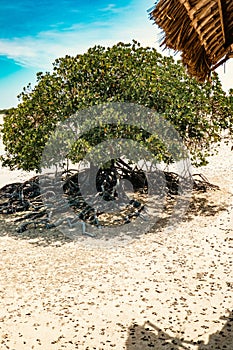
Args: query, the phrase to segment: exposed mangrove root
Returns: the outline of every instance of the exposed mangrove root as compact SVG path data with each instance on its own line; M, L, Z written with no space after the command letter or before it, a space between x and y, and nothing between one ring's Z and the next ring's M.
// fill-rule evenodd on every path
M70 170L61 174L63 181L63 197L59 198L55 192L49 177L47 182L43 181L43 194L41 193L40 182L40 175L34 177L22 183L15 183L7 185L0 189L0 214L7 215L14 215L14 221L17 225L16 231L21 233L31 228L42 227L48 229L59 226L65 222L70 228L77 224L82 225L82 233L92 236L92 234L86 231L86 223L99 227L110 225L127 224L139 216L146 220L143 212L146 196L148 193L148 184L147 179L143 170L130 166L120 159L111 167L107 169L100 169L97 173L95 183L96 191L90 191L90 187L93 186L89 169L80 171L74 170ZM179 184L180 178L178 174L170 172L161 172L156 172L154 183L149 183L155 193L161 191L161 186L165 180L166 194L169 196L176 196L179 192ZM201 174L193 174L193 191L206 191L210 189L218 189L218 187L212 184ZM129 189L125 189L123 180L127 180L131 185L129 198ZM64 214L71 209L75 215L72 219ZM86 189L86 194L85 199L82 195L80 187L80 179L82 179L82 191ZM114 212L117 203L119 214L117 218ZM101 196L102 200L102 207L98 209L98 202ZM44 200L45 196L49 201L49 207L45 205ZM108 213L106 215L104 203L108 209ZM59 213L61 214L59 219L57 219ZM111 205L113 208L111 214Z

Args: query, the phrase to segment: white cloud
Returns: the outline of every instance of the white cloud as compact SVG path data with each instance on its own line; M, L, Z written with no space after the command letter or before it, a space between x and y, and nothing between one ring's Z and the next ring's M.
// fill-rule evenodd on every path
M1 106L8 107L16 104L16 100L12 100L22 89L29 81L34 82L36 71L52 70L52 63L56 58L68 55L76 55L79 53L84 53L90 47L96 45L111 46L120 41L127 42L131 42L133 38L145 46L151 46L162 52L159 46L159 40L161 37L161 31L149 20L145 8L151 6L140 2L134 7L134 11L122 11L123 15L120 16L118 22L111 19L106 22L98 21L98 16L96 16L96 22L89 24L75 24L61 32L56 30L56 26L52 27L50 31L41 32L35 37L29 36L22 38L14 38L10 40L4 39L0 39L0 54L12 59L19 64L24 67L25 78L21 75L16 76L10 80L4 82L4 86L0 86ZM226 90L232 87L233 65L233 59L227 62L225 75L223 67L217 69L224 88ZM117 10L114 3L110 3L103 11L113 11ZM165 51L164 54L169 54L169 51ZM152 2L148 0L148 4Z
M8 57L25 67L34 67L42 70L51 68L51 63L57 58L67 55L74 55L85 52L90 47L96 45L110 46L120 41L129 42L135 39L139 41L144 45L155 46L157 34L155 29L150 22L146 25L126 26L124 22L117 25L112 23L97 22L87 26L81 25L76 25L68 30L61 32L54 30L39 33L36 37L15 38L11 40L4 39L0 39L0 54Z
M110 4L108 4L108 6L99 9L100 12L117 13L122 13L124 11L128 11L126 10L130 8L129 6L121 7L117 7L117 5L112 3Z
M106 12L111 11L115 11L117 9L115 4L107 4L109 5L104 8L102 8L98 11Z
M62 32L57 30L56 27L51 27L51 30L38 33L35 37L29 36L22 38L14 38L9 40L5 39L0 39L0 55L4 55L14 60L24 67L35 68L39 70L49 70L53 61L57 58L67 55L75 55L79 53L84 53L90 47L97 45L110 46L120 41L127 42L131 42L133 38L138 41L143 45L150 46L156 46L158 49L157 38L158 31L149 19L146 10L151 4L151 0L146 0L143 4L138 0L132 4L124 7L119 7L113 2L106 7L98 10L101 11L116 11L121 12L120 16L107 16L106 21L98 20L103 17L96 14L96 21L88 24L82 23L74 24L68 28L65 28Z
M131 25L127 27L125 23L119 23L118 27L112 23L97 22L91 26L76 25L64 32L60 32L53 30L39 33L36 37L15 38L11 40L4 39L0 39L0 54L12 59L19 64L27 68L35 68L38 70L51 70L52 64L56 58L68 55L76 55L79 53L84 53L90 47L96 45L110 46L120 41L126 42L130 42L135 39L145 46L151 46L162 52L159 46L160 30L149 21L147 23L142 19L142 25L139 25L137 20L134 26ZM223 65L217 70L224 88L226 91L233 87L233 60L229 60L225 66L225 73ZM168 50L162 53L168 53Z
M137 25L126 28L124 25L119 24L119 28L103 23L99 23L92 28L78 25L69 30L62 33L54 30L39 33L36 37L15 38L12 40L0 40L0 54L12 59L19 64L25 67L31 68L35 68L39 70L50 70L55 59L67 55L75 55L79 53L84 53L90 47L96 45L111 46L119 41L130 42L135 39L145 46L149 46L156 47L157 50L162 51L159 47L159 30L149 22L147 25L141 26ZM226 71L224 74L224 67L220 67L217 71L218 72L224 88L226 90L233 87L232 81L233 71L233 60L226 62ZM169 53L165 51L164 53Z

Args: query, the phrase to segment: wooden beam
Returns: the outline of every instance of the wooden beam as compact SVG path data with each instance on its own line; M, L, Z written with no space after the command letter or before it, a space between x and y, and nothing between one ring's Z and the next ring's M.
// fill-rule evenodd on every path
M230 55L226 55L225 58L220 61L215 65L211 67L211 71L212 71L216 70L219 66L223 65L231 56Z
M233 58L233 45L231 45L229 49L229 51L226 55L225 58L224 58L217 63L213 66L212 66L211 70L215 70L217 68L221 65L225 63L228 59Z
M191 7L191 6L189 1L187 0L179 0L181 4L185 6L185 7L188 12L190 19L192 20L194 19L194 15L196 11L197 11L202 7L206 5L206 0L199 0L196 5L197 6Z
M188 17L189 16L192 27L193 27L197 34L200 42L200 45L203 45L207 53L209 50L208 44L204 38L198 24L198 18L197 20L194 16L195 12L192 11L195 9L199 9L204 6L206 5L206 0L200 0L194 8L193 8L191 6L189 0L179 0L179 1L185 8L187 12ZM209 7L208 10L209 12Z
M232 58L233 58L233 44L230 45L229 57Z
M199 17L196 22L197 22L196 27L199 31L201 36L205 35L204 34L204 32L203 34L201 30L209 21L210 23L212 19L213 24L213 28L215 28L215 24L213 20L213 18L217 13L218 15L218 10L216 9L215 11L211 12L208 16L203 19L199 25L198 24Z
M198 1L196 5L191 9L190 14L190 18L194 19L195 13L200 11L200 9L202 13L201 7L202 8L207 8L210 12L213 6L214 7L215 7L215 3L214 2L210 3L212 2L208 2L205 0L201 1Z
M225 29L224 18L223 11L222 0L218 0L218 4L219 12L221 23L223 37L224 45L226 42Z

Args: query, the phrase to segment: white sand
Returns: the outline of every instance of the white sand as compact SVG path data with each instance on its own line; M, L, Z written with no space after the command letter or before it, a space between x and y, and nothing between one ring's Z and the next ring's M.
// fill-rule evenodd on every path
M233 188L232 183L233 153L228 146L222 145L219 155L212 157L210 163L206 168L198 170L207 176L210 181L221 187L221 191L215 191L200 195L195 214L190 221L181 221L179 226L169 231L163 228L147 235L123 248L113 249L86 247L77 243L54 241L50 244L44 245L37 244L37 239L17 239L12 235L0 237L0 296L1 300L0 317L0 349L20 350L39 349L48 350L77 349L90 350L125 349L130 350L159 349L183 349L165 342L163 332L158 334L152 326L143 326L145 322L149 321L172 337L183 338L188 341L198 341L209 342L208 347L183 344L187 349L233 349L233 327L225 331L225 336L221 338L219 332L227 322L220 317L228 315L227 309L233 310L233 228L232 222ZM1 184L19 177L6 171L5 175L1 176ZM2 233L12 230L12 226L2 222ZM218 348L214 341L220 340L222 345ZM129 329L135 323L133 330Z

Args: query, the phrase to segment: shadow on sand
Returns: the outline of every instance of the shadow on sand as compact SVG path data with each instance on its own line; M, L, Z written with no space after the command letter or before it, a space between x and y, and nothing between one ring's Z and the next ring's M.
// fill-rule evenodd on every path
M187 341L181 338L170 337L167 333L161 330L160 328L148 321L142 326L135 323L130 326L128 330L128 337L126 343L126 350L144 350L148 349L165 350L195 349L202 350L233 350L233 311L229 311L229 315L225 317L221 317L221 320L225 320L226 322L222 329L219 331L210 335L207 344L205 344L201 341L196 342L192 341Z
M35 177L21 184L17 183L4 186L0 191L0 236L7 235L17 239L27 239L31 244L43 246L60 244L64 244L74 241L73 237L77 236L75 232L76 228L66 230L69 234L63 234L64 230L60 230L58 226L54 227L48 221L46 211L45 214L41 208L38 212L33 208L39 205L38 199L40 192L38 183L38 178ZM126 232L126 236L130 239L139 239L143 232L161 232L167 226L171 224L170 220L174 217L176 223L176 220L190 221L196 216L203 216L207 217L216 215L220 212L228 209L228 205L223 201L217 202L214 194L210 200L210 192L202 190L193 193L192 197L184 200L177 195L169 195L163 203L158 203L156 218L156 224L149 226L150 222L146 220L143 224L148 225L149 229L138 229L138 223L137 218L130 230L131 234L128 231L128 226L124 225L118 226L121 229L113 230L116 237L111 233L107 238L99 230L96 237L99 240L106 238L110 239L119 237L121 239L122 233ZM21 203L30 205L19 212L14 213L18 206L23 205ZM11 207L13 211L6 214L2 214ZM86 240L85 231L84 235L81 234L82 239ZM19 215L21 215L23 220L19 222ZM138 210L139 215L145 213ZM36 220L32 217L40 215ZM42 224L36 222L41 219ZM52 228L47 229L46 226L51 226ZM127 223L134 220L128 219ZM218 191L210 191L217 194ZM26 188L22 190L22 185ZM212 185L214 190L216 186ZM74 230L74 234L70 231ZM62 213L59 215L62 217ZM23 201L22 197L23 192Z

